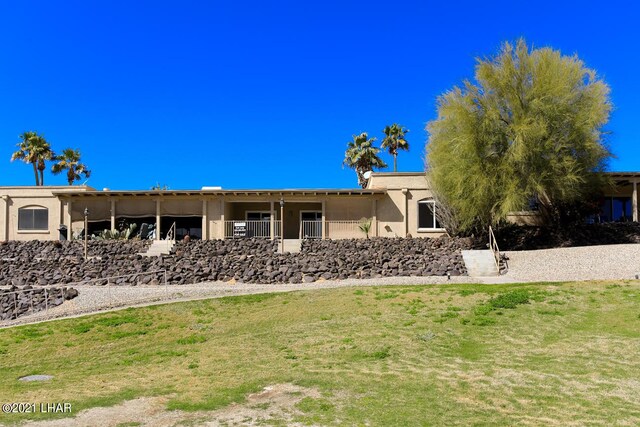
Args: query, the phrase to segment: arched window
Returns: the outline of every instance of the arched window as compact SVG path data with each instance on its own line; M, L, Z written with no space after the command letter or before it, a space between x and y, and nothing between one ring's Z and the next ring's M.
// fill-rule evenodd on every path
M423 230L440 229L441 227L438 220L436 216L436 205L434 200L430 199L426 199L418 201L418 230Z
M48 209L41 206L29 206L18 209L18 230L48 230Z

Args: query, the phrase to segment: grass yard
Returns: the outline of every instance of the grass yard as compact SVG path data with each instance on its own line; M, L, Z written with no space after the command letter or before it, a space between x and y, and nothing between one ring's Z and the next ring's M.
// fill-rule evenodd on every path
M198 413L202 422L207 416L271 385L288 384L318 392L300 399L289 410L276 412L267 399L254 408L262 415L245 417L244 422L278 426L293 423L320 425L541 425L640 425L640 281L510 285L465 285L350 288L246 296L146 307L9 329L0 330L0 402L71 402L74 414L85 408L113 405L142 396L163 396L166 408ZM22 383L16 379L29 374L50 374L56 377L47 383ZM0 415L2 423L11 424L28 419L17 414ZM37 413L35 419L56 416ZM134 420L126 425L140 425Z

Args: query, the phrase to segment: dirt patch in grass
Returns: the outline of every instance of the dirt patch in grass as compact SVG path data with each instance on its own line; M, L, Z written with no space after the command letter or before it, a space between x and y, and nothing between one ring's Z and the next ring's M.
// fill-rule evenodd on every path
M167 410L168 397L147 397L130 400L111 407L101 407L82 410L76 417L57 420L45 420L28 424L37 427L70 427L101 426L105 427L148 426L158 427L179 425L184 426L196 425L201 426L253 426L269 424L273 421L290 425L299 425L292 420L303 413L296 408L302 401L319 399L321 395L317 389L303 387L292 384L274 384L256 393L248 394L244 403L234 403L218 410L189 412L178 410Z

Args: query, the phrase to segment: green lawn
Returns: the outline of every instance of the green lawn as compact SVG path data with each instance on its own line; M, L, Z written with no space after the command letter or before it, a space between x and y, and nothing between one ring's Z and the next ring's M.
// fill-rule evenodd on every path
M296 420L302 424L395 425L577 424L640 425L640 281L512 285L465 285L357 288L266 294L146 307L10 329L0 330L0 402L72 402L74 413L92 406L106 406L141 396L168 396L168 409L213 410L227 406L268 385L290 383L319 390L320 397L301 399L289 419L267 418L265 424L283 424ZM18 377L38 373L55 375L54 380L44 383L18 383ZM0 415L3 424L26 419L18 415Z

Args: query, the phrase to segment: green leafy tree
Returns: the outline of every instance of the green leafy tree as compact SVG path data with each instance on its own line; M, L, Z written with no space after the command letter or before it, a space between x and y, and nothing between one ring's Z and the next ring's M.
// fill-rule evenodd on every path
M552 48L529 49L524 39L514 45L505 42L497 56L478 60L474 82L465 81L462 87L455 87L438 98L438 118L427 125L429 136L427 147L427 173L433 190L445 199L462 231L497 223L509 213L526 208L531 200L535 200L547 222L557 224L565 208L587 198L608 182L602 173L611 155L605 144L603 127L607 122L612 108L608 86L576 56L564 56Z
M354 169L357 175L359 185L364 189L367 184L367 180L364 176L365 172L374 170L374 168L383 168L387 167L386 163L378 156L380 149L374 146L375 138L368 138L368 133L364 132L359 135L353 135L353 140L348 143L343 164Z
M43 173L46 168L45 162L54 158L54 154L49 144L44 137L36 132L28 131L20 135L21 141L18 145L19 150L12 154L11 161L18 160L22 160L32 165L34 172L36 186L44 185L44 178Z
M383 131L385 135L380 148L387 150L389 154L393 156L394 160L394 172L397 172L397 159L398 151L402 150L407 151L409 150L409 144L405 137L409 130L395 123L390 126L386 126Z
M82 174L86 178L90 178L90 171L84 164L80 162L80 151L69 148L63 150L61 155L55 157L56 163L52 166L52 171L55 175L67 170L67 180L69 185L73 185L74 181L82 179Z

